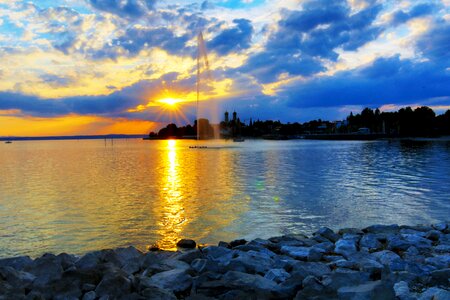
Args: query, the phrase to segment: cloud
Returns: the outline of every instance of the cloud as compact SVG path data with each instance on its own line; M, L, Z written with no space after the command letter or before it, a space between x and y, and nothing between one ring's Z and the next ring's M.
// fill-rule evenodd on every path
M402 11L404 10L399 10L392 14L391 19L391 25L397 26L407 22L412 19L429 15L434 12L438 10L439 6L437 4L433 3L422 3L412 7L408 12Z
M339 72L331 76L316 78L302 82L298 81L284 87L278 96L289 100L289 105L296 107L326 107L350 105L373 105L378 106L388 103L404 104L413 103L425 103L432 99L440 99L444 103L450 101L450 75L445 68L433 62L422 62L418 63L411 60L402 60L397 56L376 59L371 65L344 72Z
M330 1L316 0L304 2L302 10L285 10L276 30L271 33L263 51L250 56L240 71L249 73L256 77L260 82L265 83L276 81L281 74L311 76L326 69L323 60L329 60L336 61L338 57L337 49L342 49L346 51L354 51L369 42L376 39L383 31L383 27L372 25L383 6L373 3L357 13L352 15L351 9L347 2L336 0Z
M450 65L450 23L443 21L435 23L433 27L427 32L420 36L416 43L417 48L422 55L432 60L437 61L441 61L444 66L449 67Z
M221 32L207 44L208 49L216 52L220 55L226 55L232 52L236 53L246 49L250 48L253 31L253 28L250 20L244 19L237 19L233 20L235 27L226 29Z
M149 10L153 10L157 1L155 0L101 0L89 0L90 4L96 9L117 15L121 17L128 18L133 18L140 17L148 13Z

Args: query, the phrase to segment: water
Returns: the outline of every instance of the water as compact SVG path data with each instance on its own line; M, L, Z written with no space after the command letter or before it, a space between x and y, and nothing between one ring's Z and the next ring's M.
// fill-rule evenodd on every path
M243 143L215 142L206 149L189 149L197 141L152 141L130 140L88 140L84 141L34 141L0 145L0 257L28 254L35 257L46 252L67 252L80 254L93 250L131 245L144 249L155 242L166 248L172 248L178 239L186 237L205 243L210 243L237 238L267 237L296 232L310 232L324 225L334 228L347 227L359 227L375 223L391 223L406 224L429 223L447 219L450 214L450 142L398 142L379 141L373 142L335 141L247 141Z

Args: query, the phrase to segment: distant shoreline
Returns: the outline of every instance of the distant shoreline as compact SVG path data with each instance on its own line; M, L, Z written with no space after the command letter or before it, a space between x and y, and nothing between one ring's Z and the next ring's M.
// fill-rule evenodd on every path
M143 138L148 136L143 134L139 135L114 134L110 134L108 135L87 135L65 136L50 136L28 137L0 137L0 141L29 141L52 140L81 140L102 139L118 139L139 138Z

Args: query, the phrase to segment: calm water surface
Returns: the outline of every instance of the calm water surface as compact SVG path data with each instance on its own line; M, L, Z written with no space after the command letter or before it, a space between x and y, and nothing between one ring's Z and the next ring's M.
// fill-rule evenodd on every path
M67 252L81 254L91 250L133 245L143 249L156 242L166 248L172 248L178 239L186 237L205 243L215 243L240 237L267 237L295 232L310 232L324 225L334 228L363 226L375 223L392 223L405 224L428 223L448 219L450 212L450 142L413 142L286 141L208 142L208 149L189 149L197 141L188 141L88 140L84 141L34 141L0 145L0 257L25 254L35 256L48 252Z

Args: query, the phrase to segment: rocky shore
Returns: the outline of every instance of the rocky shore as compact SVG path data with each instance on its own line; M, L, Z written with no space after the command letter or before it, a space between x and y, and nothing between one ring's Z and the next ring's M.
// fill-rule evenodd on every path
M0 259L0 299L175 299L386 299L450 299L450 225L448 221L439 224L410 226L386 225L374 225L363 229L347 228L334 231L328 228L322 228L310 237L300 234L248 241L236 240L229 243L220 242L218 246L197 247L193 240L180 240L177 252L156 250L144 253L132 247L91 252L79 257L65 253L57 255L47 254L33 260L28 256Z

